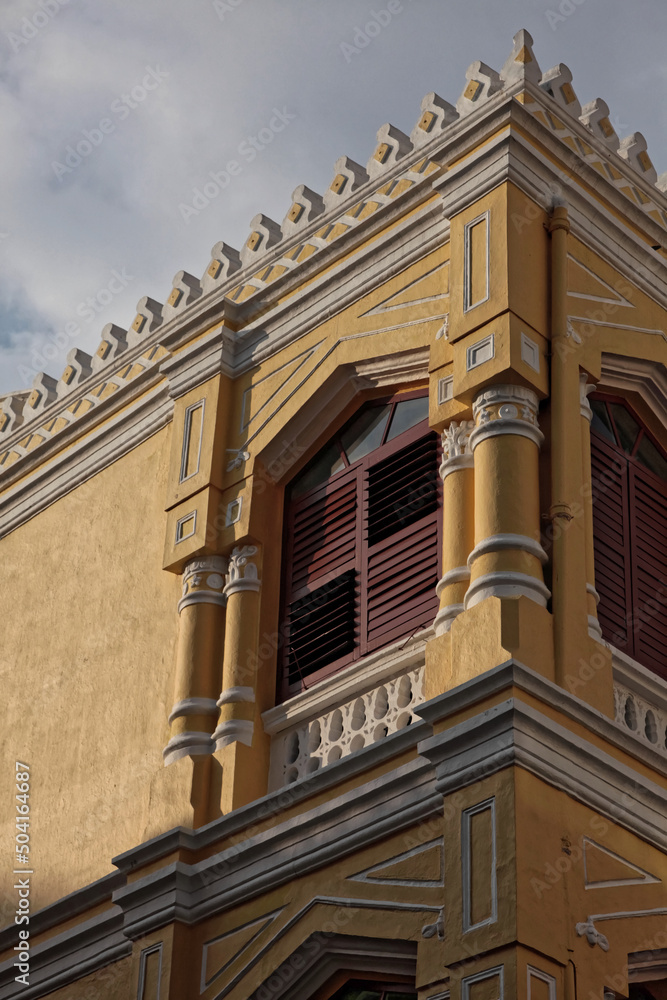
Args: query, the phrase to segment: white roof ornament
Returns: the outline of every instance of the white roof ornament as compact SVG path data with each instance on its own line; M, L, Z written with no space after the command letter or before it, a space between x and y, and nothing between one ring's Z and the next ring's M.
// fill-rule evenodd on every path
M137 313L127 336L128 345L133 346L145 338L149 333L153 333L162 323L163 304L147 296L143 296L137 304Z
M82 350L78 348L72 348L67 355L67 364L58 383L57 390L58 396L63 396L67 394L77 385L88 377L92 372L92 357Z
M413 146L417 148L429 141L436 135L450 124L457 120L459 116L455 107L438 96L435 92L431 92L422 99L421 106L421 115L410 136Z
M607 144L615 152L619 149L620 140L609 119L609 107L602 99L598 98L583 106L580 121L595 135Z
M127 346L127 331L112 323L107 323L102 331L102 339L92 360L92 370L96 372L109 363L126 350Z
M23 412L24 418L29 420L37 414L42 412L56 397L58 381L51 376L43 372L39 372L35 377L33 381L33 387L28 398Z
M542 73L533 51L533 39L528 31L522 29L515 34L513 41L514 45L510 55L500 72L500 78L507 87L521 80L527 80L536 85L540 84Z
M378 144L366 167L369 177L375 177L384 172L407 154L412 151L413 147L410 137L389 123L385 123L377 132L377 138Z
M23 411L29 394L28 390L10 394L0 400L0 434L8 434L23 424Z
M251 220L251 232L240 253L243 266L256 262L273 246L280 242L282 238L281 228L275 221L260 213Z
M332 208L368 182L369 176L365 168L348 157L344 156L338 159L334 166L334 179L324 195L324 203L327 210Z
M646 180L653 185L658 181L657 173L647 152L647 142L642 133L636 132L622 139L618 151L619 155L624 159Z
M322 197L302 183L292 192L292 204L282 223L281 231L284 238L290 236L325 212L325 205Z
M572 73L566 65L561 63L547 71L542 77L540 85L556 102L559 106L571 116L579 118L582 112L581 105L572 86Z
M173 277L172 290L163 309L163 318L166 322L201 296L202 292L201 282L197 278L182 269Z
M204 295L215 287L223 283L236 272L241 269L241 258L239 252L234 248L228 245L224 241L220 241L213 246L211 253L211 260L201 282Z
M456 105L457 112L462 116L469 113L484 103L496 93L502 89L502 82L498 73L481 61L476 61L470 65L466 71L467 84Z

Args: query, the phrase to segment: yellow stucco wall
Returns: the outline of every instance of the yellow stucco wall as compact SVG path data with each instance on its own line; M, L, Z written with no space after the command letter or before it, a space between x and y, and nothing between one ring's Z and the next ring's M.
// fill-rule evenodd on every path
M111 857L143 840L152 776L162 768L162 749L168 736L167 718L172 696L179 580L161 570L164 529L164 505L169 439L168 427L3 539L0 605L3 609L2 676L4 723L0 736L4 776L13 776L15 759L31 765L31 855L35 910L111 871ZM13 843L14 814L3 809L1 841L8 847ZM12 901L3 905L2 924L10 920Z

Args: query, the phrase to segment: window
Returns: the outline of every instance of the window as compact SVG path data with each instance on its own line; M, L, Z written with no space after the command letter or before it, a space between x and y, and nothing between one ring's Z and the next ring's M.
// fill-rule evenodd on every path
M667 680L667 456L623 399L595 395L591 397L592 410L591 443L596 587L600 595L598 614L604 638Z
M334 994L331 1000L417 1000L417 993L406 986L396 983L391 983L368 982L357 980L352 980Z
M287 627L283 658L283 697L288 696L368 653L430 625L437 611L436 585L439 575L439 508L441 500L439 437L428 429L428 396L414 393L366 404L318 454L288 487L285 524L285 563L283 617Z

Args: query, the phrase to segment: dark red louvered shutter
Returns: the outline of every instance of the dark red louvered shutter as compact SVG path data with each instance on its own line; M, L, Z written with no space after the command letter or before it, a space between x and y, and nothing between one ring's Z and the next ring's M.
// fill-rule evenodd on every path
M617 648L632 654L631 636L628 629L628 614L632 599L627 460L613 447L597 435L591 434L591 447L594 535L595 580L600 599L598 615L604 637Z
M329 477L326 482L288 500L286 507L283 644L283 697L338 670L367 653L431 625L437 611L436 584L439 576L441 483L439 473L440 443L423 418L391 437L391 422L386 418L382 440L355 463ZM370 433L377 424L371 421L365 426ZM350 448L359 443L352 433ZM308 468L316 467L317 455Z
M667 485L637 462L631 462L629 470L632 552L633 598L632 628L634 643L634 657L667 680Z
M367 646L369 651L388 644L395 639L429 625L434 620L438 604L435 592L439 568L438 513L440 498L440 478L438 472L438 440L435 434L427 434L369 469L366 487L367 522L365 527L366 559L365 618L367 625Z
M285 650L286 681L287 689L327 665L334 665L342 658L353 652L357 642L357 607L360 527L359 486L360 469L355 469L338 476L318 489L293 502L287 538L288 564L287 568L288 598Z

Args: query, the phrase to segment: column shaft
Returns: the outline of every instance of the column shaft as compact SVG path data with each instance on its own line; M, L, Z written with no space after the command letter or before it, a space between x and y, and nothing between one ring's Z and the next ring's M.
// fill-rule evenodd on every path
M474 530L474 484L473 457L470 445L470 435L474 425L472 420L458 423L453 421L442 434L443 456L440 472L443 479L443 575L436 589L441 604L434 623L436 635L441 635L449 630L453 621L464 609L464 598L470 577L467 559L473 546Z

